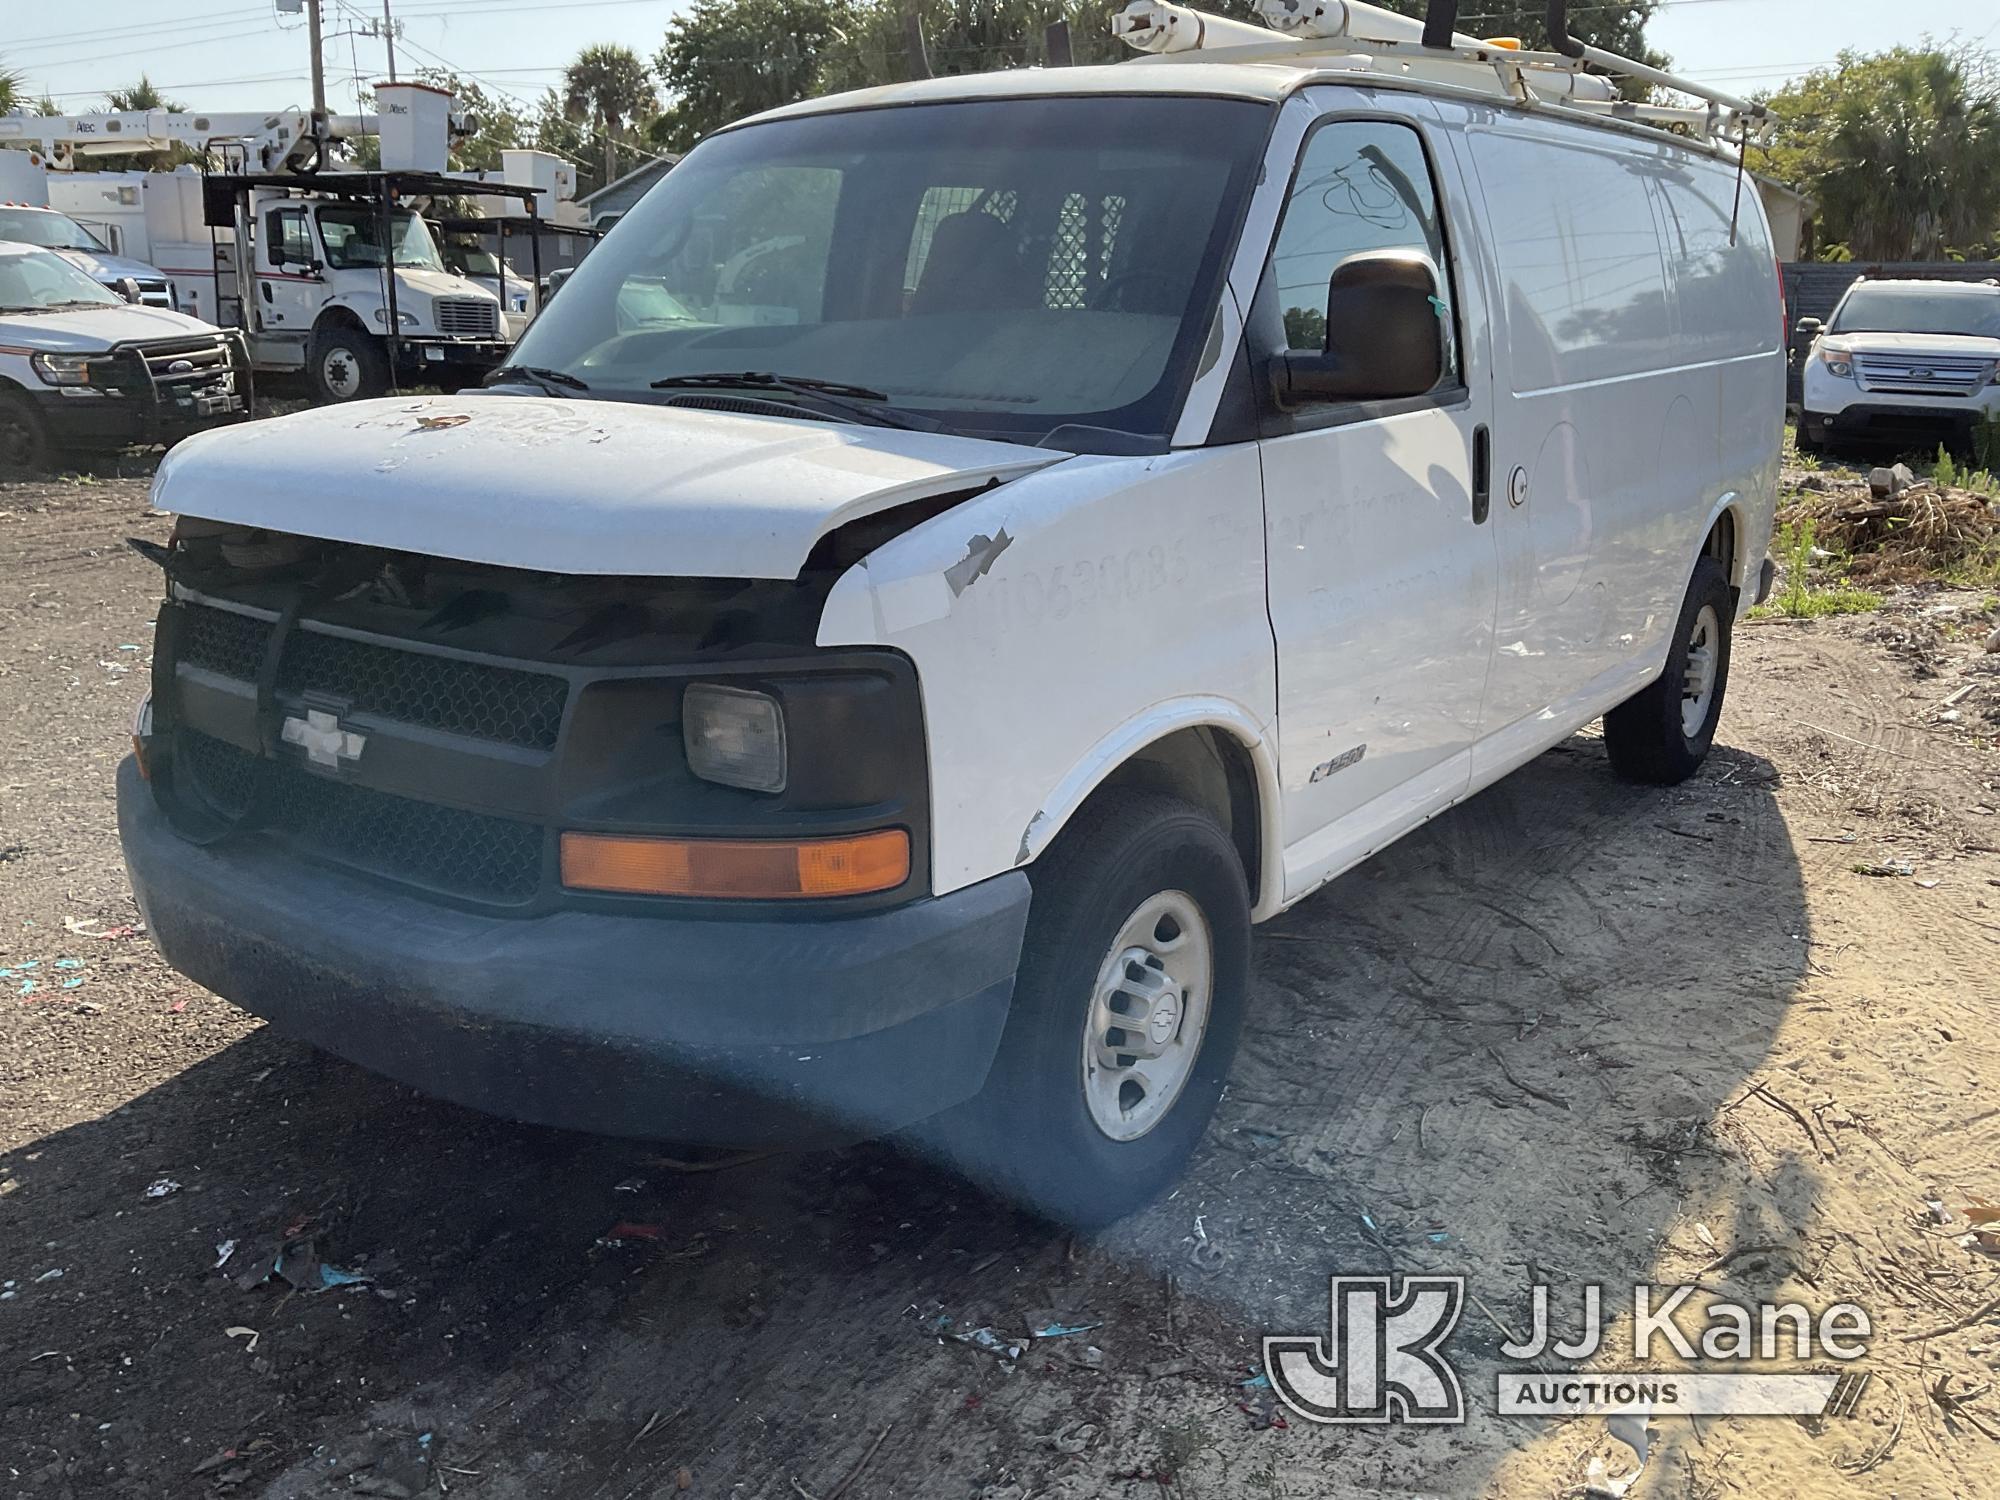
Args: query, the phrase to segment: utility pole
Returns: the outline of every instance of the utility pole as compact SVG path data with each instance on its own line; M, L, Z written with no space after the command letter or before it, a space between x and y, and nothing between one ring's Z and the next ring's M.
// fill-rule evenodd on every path
M397 82L397 69L394 43L395 37L394 25L391 16L390 0L383 0L383 33L387 55L388 78L391 83Z
M321 141L326 140L328 115L325 93L321 0L305 0L309 24L309 43L311 51L312 117L314 136Z

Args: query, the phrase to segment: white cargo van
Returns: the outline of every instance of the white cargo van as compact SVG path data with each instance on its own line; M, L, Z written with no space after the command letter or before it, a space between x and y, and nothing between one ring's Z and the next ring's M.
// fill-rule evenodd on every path
M1356 35L1105 67L962 76L811 101L705 139L579 268L488 393L302 413L186 444L161 468L155 501L178 513L151 697L118 787L123 847L155 940L174 966L294 1035L434 1093L522 1120L739 1146L914 1130L972 1173L1080 1222L1123 1214L1170 1181L1210 1118L1245 1022L1252 927L1599 717L1619 772L1670 784L1702 764L1722 713L1733 624L1764 590L1787 373L1777 273L1759 200L1721 147L1549 100L1572 62L1452 42L1428 55Z

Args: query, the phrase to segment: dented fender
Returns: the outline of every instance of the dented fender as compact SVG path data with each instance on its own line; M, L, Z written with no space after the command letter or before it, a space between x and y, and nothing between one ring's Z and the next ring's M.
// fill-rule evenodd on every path
M984 491L884 542L836 580L821 614L820 646L888 645L913 659L922 685L932 787L934 883L940 894L1009 869L1042 852L1093 789L1139 748L1180 727L1215 724L1253 751L1266 821L1275 817L1275 650L1266 609L1261 477L1255 449L1245 444L1143 457L1082 456ZM1282 867L1270 845L1266 876Z

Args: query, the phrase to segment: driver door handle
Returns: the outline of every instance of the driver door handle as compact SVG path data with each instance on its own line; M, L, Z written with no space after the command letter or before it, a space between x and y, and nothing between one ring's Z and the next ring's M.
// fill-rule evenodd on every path
M1485 525L1490 513L1491 503L1491 444L1489 428L1483 423L1475 427L1472 437L1472 518L1475 525Z

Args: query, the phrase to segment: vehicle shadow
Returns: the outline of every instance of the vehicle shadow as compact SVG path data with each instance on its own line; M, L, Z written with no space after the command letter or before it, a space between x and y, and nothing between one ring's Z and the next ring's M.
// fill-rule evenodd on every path
M1527 1282L1616 1287L1651 1278L1679 1214L1678 1164L1760 1069L1809 960L1804 889L1764 760L1719 749L1694 783L1663 792L1618 784L1594 735L1579 735L1260 930L1250 1023L1227 1097L1192 1171L1172 1197L1087 1245L881 1145L690 1172L646 1146L510 1125L435 1102L260 1031L117 1110L0 1157L0 1274L23 1283L0 1312L10 1349L54 1354L0 1371L0 1394L35 1494L197 1493L225 1474L250 1494L305 1495L423 1461L468 1496L615 1497L676 1493L684 1469L699 1494L824 1494L861 1460L898 1494L1122 1494L1113 1477L1219 1453L1269 1421L1254 1380L1260 1333L1325 1333L1327 1276L1385 1270L1466 1274L1488 1313L1467 1312L1453 1339L1475 1409L1463 1434L1403 1432L1398 1472L1435 1493L1483 1493L1500 1459L1535 1432L1489 1416L1498 1322L1524 1329ZM328 1263L375 1279L312 1294L252 1279L289 1230L313 1232ZM1379 1473L1380 1433L1318 1430L1289 1434L1324 1495L1350 1448ZM947 1337L991 1324L1006 1340L1047 1324L1092 1328L996 1356ZM143 1192L160 1175L183 1189L156 1201Z

